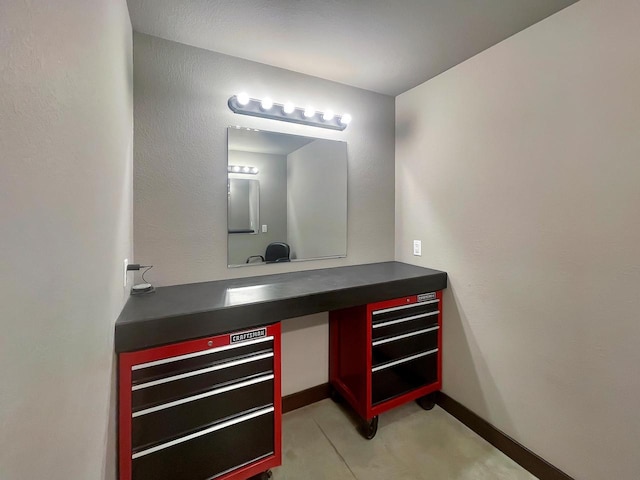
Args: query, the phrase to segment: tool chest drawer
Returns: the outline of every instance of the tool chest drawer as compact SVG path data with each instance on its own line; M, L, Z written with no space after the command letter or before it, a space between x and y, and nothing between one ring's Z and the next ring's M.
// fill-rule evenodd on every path
M217 364L223 364L230 361L267 351L273 351L273 339L265 336L242 343L231 344L214 347L214 340L210 339L200 341L207 349L142 363L132 367L132 385L138 385L190 372L202 370Z
M281 451L280 442L281 402L280 377L280 324L276 324L246 332L237 332L135 352L119 354L119 480L166 480L243 479L258 468L264 471L280 464Z
M393 361L438 348L438 333L439 327L436 325L422 330L401 334L396 336L377 339L372 342L372 366L375 367L381 364Z
M274 354L272 344L274 342L269 342L264 350L248 355L233 357L229 359L204 365L200 368L172 375L160 377L150 381L134 383L132 389L132 401L134 411L148 408L163 403L201 393L217 386L222 387L227 383L240 378L246 378L256 375L273 373L273 362Z
M133 478L156 480L190 480L215 478L247 464L273 454L274 419L273 408L251 414L211 428L195 432L191 435L163 445L159 445L156 450L152 449L139 452L133 456Z
M378 315L376 311L372 311L372 336L374 340L387 337L394 336L426 329L438 325L438 317L439 313L437 300L433 304L428 306L428 311L414 312L410 312L406 310L402 310L403 315L395 315L391 318L385 318Z

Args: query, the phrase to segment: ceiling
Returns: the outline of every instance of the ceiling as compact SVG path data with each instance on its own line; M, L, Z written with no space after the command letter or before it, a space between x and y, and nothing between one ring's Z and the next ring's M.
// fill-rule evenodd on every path
M134 30L170 40L294 71L393 96L412 88L571 4L577 0L127 0Z

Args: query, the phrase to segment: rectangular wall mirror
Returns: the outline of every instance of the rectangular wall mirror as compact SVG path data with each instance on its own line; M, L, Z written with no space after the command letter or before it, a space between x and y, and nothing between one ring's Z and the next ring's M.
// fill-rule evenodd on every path
M228 135L228 266L239 266L328 258L345 257L347 242L347 146L345 142L234 127L229 127Z

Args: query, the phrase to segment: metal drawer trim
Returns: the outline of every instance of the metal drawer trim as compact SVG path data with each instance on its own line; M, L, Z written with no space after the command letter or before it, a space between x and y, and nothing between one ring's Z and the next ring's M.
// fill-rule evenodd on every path
M269 413L274 412L274 407L271 406L243 416L217 424L213 426L186 436L181 437L171 441L143 450L132 455L132 460L170 447L214 432L252 419Z
M253 340L232 344L191 353L144 363L131 366L131 370L134 371L150 367L164 364L182 360L215 353L228 350L273 340L274 336L269 336Z
M270 374L246 381L212 390L204 393L184 398L135 412L132 414L132 418L134 418L151 413L187 403L223 393L274 379L274 375Z
M132 391L135 391L170 382L199 375L232 367L272 357L275 355L272 352L262 354L227 362L210 367L164 378L132 386Z
M384 344L403 339L422 334L428 333L439 329L439 326L435 326L427 329L420 330L388 338L377 340L372 342L373 347Z
M388 368L404 363L409 362L418 358L436 353L438 350L437 348L432 350L414 355L398 360L394 361L381 365L372 368L372 373Z
M396 311L409 308L436 303L438 303L439 299L428 301L411 303L411 304L388 308L380 310L373 311L372 314L375 315L390 312Z
M438 315L441 312L438 310L426 313L407 317L403 318L375 324L371 325L373 329L387 326L396 324L413 320L430 316Z

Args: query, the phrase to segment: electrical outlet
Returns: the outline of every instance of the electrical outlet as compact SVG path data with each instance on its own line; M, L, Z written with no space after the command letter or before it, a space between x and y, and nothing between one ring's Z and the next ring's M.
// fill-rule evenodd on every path
M262 225L262 233L267 233L268 231L268 227L265 223L265 225Z
M123 285L125 289L127 286L127 275L128 259L124 259L123 266Z
M416 256L421 256L421 240L414 240L413 243L413 255Z

